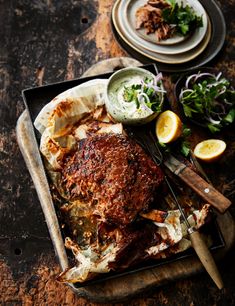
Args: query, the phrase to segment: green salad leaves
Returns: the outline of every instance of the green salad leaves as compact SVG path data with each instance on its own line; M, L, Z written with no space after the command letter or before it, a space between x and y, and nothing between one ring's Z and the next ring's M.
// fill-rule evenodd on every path
M185 36L196 29L198 27L204 26L203 25L202 18L201 16L197 16L193 8L188 5L184 6L182 4L178 4L175 0L167 0L166 2L170 4L170 7L168 8L163 9L162 14L163 20L167 23L175 26L175 32L181 35Z
M184 87L182 88L179 96L179 100L183 107L185 116L191 118L196 122L208 127L211 132L215 132L220 131L222 127L231 124L235 119L235 92L227 79L223 77L221 73L217 75L212 73L203 73L199 72L188 77L187 76Z

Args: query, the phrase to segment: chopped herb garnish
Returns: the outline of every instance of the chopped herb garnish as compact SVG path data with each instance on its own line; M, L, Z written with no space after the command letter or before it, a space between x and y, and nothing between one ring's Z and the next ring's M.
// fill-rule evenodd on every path
M174 142L170 143L164 143L158 142L159 146L161 147L162 151L166 153L179 151L186 157L189 155L190 151L190 145L189 138L188 138L191 134L191 130L185 125L183 125L183 129L181 137Z
M137 109L139 109L141 105L141 104L146 106L152 110L153 112L157 112L161 110L161 104L163 95L165 91L163 89L161 80L162 76L160 73L155 79L147 77L143 78L145 79L141 81L141 84L134 84L130 86L125 86L124 88L123 97L126 102L135 102L136 104Z

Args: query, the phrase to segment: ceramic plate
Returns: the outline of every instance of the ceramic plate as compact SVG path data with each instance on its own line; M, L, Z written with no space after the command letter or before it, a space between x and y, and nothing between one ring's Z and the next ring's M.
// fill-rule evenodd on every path
M202 16L203 23L203 27L197 28L192 35L188 36L186 40L183 36L183 40L181 36L180 36L167 40L170 44L157 44L157 41L149 41L145 38L149 36L150 35L145 35L146 37L144 38L139 35L139 30L135 30L135 13L138 8L146 3L146 0L120 0L120 4L118 9L118 13L117 17L119 20L122 31L125 34L129 33L137 45L141 46L147 50L158 53L167 54L177 54L186 52L194 48L202 41L206 34L208 25L208 21L206 12L201 4L197 1L188 0L189 5L197 12L197 14ZM154 40L154 33L152 37ZM144 31L140 33L144 34Z
M115 28L120 36L131 48L150 59L164 63L171 64L179 64L187 62L193 59L203 52L210 40L211 34L211 26L209 18L207 22L208 26L207 32L201 43L196 47L194 49L184 53L178 54L164 54L153 52L149 50L144 49L140 44L136 44L136 41L133 39L131 31L127 27L124 33L122 28L120 20L120 13L119 15L121 2L120 0L115 3L112 13L112 18Z
M159 70L165 72L172 73L176 72L176 73L188 71L198 68L200 66L206 65L214 59L221 51L223 47L226 35L226 25L224 17L222 12L220 8L215 0L200 0L208 14L211 24L212 31L211 34L211 38L205 50L199 56L192 60L188 62L183 63L174 65L161 62L156 59L152 60L157 63ZM141 53L134 49L124 41L117 31L112 21L112 26L113 32L117 41L124 51L128 52L129 56L133 57L138 60L145 64L149 63L149 58L145 55Z

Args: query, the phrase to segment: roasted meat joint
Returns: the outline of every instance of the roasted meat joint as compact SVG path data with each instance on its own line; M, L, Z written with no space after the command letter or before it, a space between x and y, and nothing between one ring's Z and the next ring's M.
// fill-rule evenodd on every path
M140 146L122 134L118 135L110 133L89 137L79 143L79 150L65 160L63 168L63 181L64 187L68 192L70 199L80 199L86 202L94 208L94 212L99 219L110 224L121 225L125 226L133 222L140 212L147 211L157 193L157 190L162 181L163 177L162 172L147 155Z
M188 233L180 218L180 212L174 209L164 210L160 208L164 192L163 175L161 168L156 165L151 158L133 139L128 137L122 124L116 122L107 114L104 103L104 92L107 80L94 80L83 84L59 95L43 108L34 123L41 135L40 149L43 156L47 173L50 179L51 194L55 204L61 228L65 241L65 247L73 252L68 252L71 266L58 276L58 281L72 283L82 283L109 272L119 272L151 259L163 258L184 250L190 246L190 242L186 237ZM199 211L189 207L189 223L199 228L204 223L209 211L209 204Z

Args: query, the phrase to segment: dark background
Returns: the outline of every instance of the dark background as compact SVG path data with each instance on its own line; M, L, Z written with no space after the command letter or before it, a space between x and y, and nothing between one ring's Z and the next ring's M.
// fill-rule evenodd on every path
M21 93L21 89L80 77L90 66L103 59L127 55L119 46L112 35L110 23L110 11L114 1L110 0L90 1L63 1L59 0L29 1L24 0L14 1L0 0L0 181L0 305L87 305L92 304L76 296L67 286L58 284L54 279L59 270L38 199L32 182L23 160L16 141L15 127L18 118L24 109ZM147 293L128 302L132 305L235 305L235 251L234 247L219 264L224 280L226 288L220 292L216 288L208 276L204 273L166 286ZM213 65L225 72L232 80L235 75L235 54L234 49L235 41L234 0L224 1L220 0L219 3L224 14L227 26L227 32L225 44L219 55L213 61ZM230 211L235 217L235 209L231 207Z

